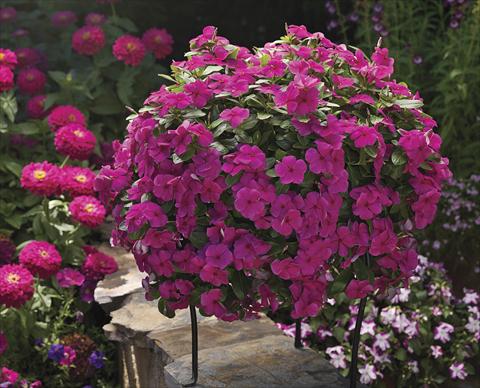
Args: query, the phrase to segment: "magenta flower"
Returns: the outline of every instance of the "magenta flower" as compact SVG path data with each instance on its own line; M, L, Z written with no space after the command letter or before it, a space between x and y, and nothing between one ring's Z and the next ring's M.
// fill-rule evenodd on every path
M299 184L303 182L304 176L307 169L306 163L302 159L297 159L293 156L285 156L275 167L275 171L279 177L281 183L284 184L294 183Z
M259 191L255 189L250 189L245 187L237 192L235 199L235 209L242 215L247 218L251 220L256 220L264 215L265 209L265 205L261 200L261 196Z
M468 375L468 374L465 369L464 363L458 362L454 362L454 363L450 365L449 370L451 378L454 379L465 380L465 379Z
M203 108L208 102L213 95L213 93L208 87L206 82L200 80L196 80L196 81L189 83L184 86L184 91L189 95L192 100L193 104L198 108Z
M345 290L345 293L350 299L363 298L365 297L374 290L373 285L367 280L355 280L355 279L350 281Z
M228 284L228 272L225 270L210 264L206 264L199 273L200 279L215 286L219 286Z
M231 252L226 245L222 244L215 245L210 245L206 250L205 254L206 258L206 262L211 265L218 268L223 269L233 262L233 256Z
M374 145L377 140L378 136L376 129L371 127L365 126L360 126L355 128L350 137L354 142L355 147L360 148L365 148L363 147Z
M74 286L81 286L85 280L85 276L80 272L72 268L65 268L56 273L56 277L57 281L62 288L68 288Z
M231 109L226 109L221 112L219 117L225 121L229 122L232 127L235 128L242 124L249 116L249 110L245 108L235 107Z

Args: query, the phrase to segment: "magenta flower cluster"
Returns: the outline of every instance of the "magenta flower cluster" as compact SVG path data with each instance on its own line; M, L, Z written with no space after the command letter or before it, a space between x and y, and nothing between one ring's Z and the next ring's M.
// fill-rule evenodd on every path
M360 50L352 52L317 33L312 34L302 26L289 26L285 37L254 52L231 44L212 27L206 27L201 35L191 41L191 49L185 61L173 63L175 84L152 93L145 102L145 106L129 125L127 138L117 147L114 167L104 167L96 181L96 187L105 203L113 202L113 213L117 226L112 240L132 250L140 270L149 273L143 284L149 298L162 297L166 312L195 303L207 314L226 320L249 318L260 310L276 309L280 305L290 309L293 318L315 316L325 302L327 290L336 284L352 298L361 297L410 277L417 263L413 230L423 228L433 220L442 182L449 177L448 160L439 154L441 139L433 130L435 122L420 109L421 98L391 79L394 62L386 49L377 47L370 61ZM367 254L372 257L370 268L365 267L363 258Z

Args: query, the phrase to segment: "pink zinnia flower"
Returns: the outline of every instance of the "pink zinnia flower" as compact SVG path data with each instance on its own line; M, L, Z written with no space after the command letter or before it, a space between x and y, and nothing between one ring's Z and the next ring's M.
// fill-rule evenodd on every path
M113 55L119 60L125 62L125 64L133 66L138 66L142 61L145 55L145 47L140 39L131 35L126 34L121 36L114 42L113 49Z
M0 66L0 92L2 92L10 90L14 87L14 74L11 69L5 66Z
M114 258L92 247L86 247L83 249L87 251L87 255L82 266L82 271L85 276L89 279L97 280L101 280L107 275L114 273L118 270L118 265Z
M45 99L46 101L46 95L38 95L31 98L27 101L27 106L26 108L28 117L34 119L43 119L48 113L49 112L44 109Z
M74 286L81 286L85 280L85 276L80 272L72 268L65 268L56 273L56 277L57 281L62 288L68 288Z
M172 53L172 47L174 42L172 36L168 33L166 29L150 28L142 35L142 40L147 50L152 52L157 59L162 59L166 57Z
M231 109L226 109L221 112L220 114L220 118L230 123L230 125L234 128L235 128L242 124L249 116L249 110L245 108L235 107Z
M302 183L304 179L304 175L307 169L306 163L302 159L297 159L293 156L285 156L275 167L275 171L279 177L281 183L284 184L294 183L298 184Z
M67 10L65 11L58 11L53 13L51 17L51 21L54 27L59 28L65 28L76 22L77 18L77 17L74 12Z
M14 386L15 383L17 383L20 376L18 372L12 370L5 367L0 368L0 382L11 383L6 385L8 386L6 387Z
M31 48L18 48L15 52L18 62L18 68L22 68L39 65L43 59L42 55L37 49Z
M32 241L23 247L19 254L19 263L26 267L33 274L38 276L43 279L47 279L54 274L61 268L62 258L54 245L44 241Z
M84 20L86 25L93 26L98 26L104 24L107 19L107 18L104 14L93 12L91 12L86 15Z
M58 191L59 182L58 181L60 172L58 166L45 162L39 163L31 163L25 166L22 170L22 174L20 180L21 186L36 195L41 195L50 196Z
M92 56L96 54L101 51L105 44L105 35L103 31L100 27L87 25L81 28L74 32L72 36L72 46L74 50L78 53L82 55Z
M54 132L60 128L69 124L78 124L85 128L86 124L86 120L82 112L73 106L67 105L62 105L54 108L48 117L48 124L51 130Z
M4 305L7 307L12 307L16 308L20 307L32 297L34 292L34 280L32 274L27 269L20 265L12 264L8 264L0 267L0 305Z
M11 69L15 68L17 64L17 59L16 54L12 51L8 49L6 49L0 48L0 66L5 66Z
M45 86L46 82L46 77L44 73L36 68L27 68L29 69L24 69L19 72L17 80L18 87L20 92L26 94L32 95L37 94L44 91Z
M90 196L78 196L69 204L69 208L71 215L74 220L79 222L89 227L94 228L102 224L106 215L106 211L104 207L99 200L94 197Z
M67 192L73 197L81 195L94 195L94 183L96 175L93 171L88 168L78 167L73 167L67 166L62 169L63 177L62 175L61 186L62 190Z
M10 263L12 260L14 256L16 249L16 247L13 241L7 236L0 234L0 264Z
M11 7L3 7L5 8L0 8L0 23L5 23L10 22L16 19L17 13L15 8Z
M90 155L93 151L96 143L96 139L93 133L79 124L70 124L62 127L56 132L54 142L56 150L61 154L68 156L72 159L77 160L87 160Z

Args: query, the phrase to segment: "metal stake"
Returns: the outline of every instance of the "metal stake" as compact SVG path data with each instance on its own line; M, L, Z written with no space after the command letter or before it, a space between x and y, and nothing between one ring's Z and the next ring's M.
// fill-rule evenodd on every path
M360 299L358 315L357 316L352 345L352 355L350 369L349 373L350 377L350 388L356 388L357 384L357 379L358 371L357 367L358 361L358 355L360 339L360 333L363 320L367 297Z
M295 339L294 344L295 348L300 349L298 348L303 348L303 345L301 339L301 319L297 319L295 322Z
M191 330L192 338L192 381L189 383L183 385L183 387L192 387L196 385L198 380L198 328L197 321L196 310L194 305L190 305Z

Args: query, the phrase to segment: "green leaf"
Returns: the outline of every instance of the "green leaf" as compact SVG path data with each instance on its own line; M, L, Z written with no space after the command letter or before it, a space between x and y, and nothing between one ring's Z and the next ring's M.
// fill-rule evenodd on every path
M406 351L402 348L398 348L393 356L397 359L401 361L405 361L407 359L407 355Z
M9 121L13 123L15 119L15 116L18 110L17 102L15 97L13 93L9 92L8 93L4 93L0 95L0 111L4 111L3 112L8 119Z
M169 318L171 318L175 317L175 312L169 309L165 300L163 299L159 299L158 304L158 309L161 314Z
M93 113L101 115L112 115L122 113L125 109L120 100L116 97L114 93L108 94L110 93L104 93L99 96L94 100L90 109Z
M19 163L12 161L8 161L4 162L5 167L11 172L18 177L22 176L21 175L22 167Z
M407 163L407 158L403 151L399 149L395 149L391 156L391 160L394 165L399 166L403 165Z
M397 99L392 102L401 108L408 109L410 109L419 108L423 106L423 102L419 100L399 99Z
M221 66L208 66L203 70L202 75L204 76L209 75L209 74L223 70L223 67Z
M258 112L257 114L257 118L260 120L266 120L272 117L272 114L267 113L263 112Z
M40 132L40 128L37 126L35 122L25 122L13 125L12 130L13 132L18 133L25 135L32 135L37 134Z
M341 272L339 276L332 282L329 284L328 291L328 296L333 296L341 292L343 292L347 284L352 278L353 277L352 272L350 269Z
M130 99L133 93L133 87L135 82L135 78L137 74L141 71L137 68L129 68L127 67L122 73L117 82L117 91L118 97L123 104L127 105L131 105Z
M199 109L195 110L193 110L185 114L184 115L185 118L197 118L202 117L206 115L206 113Z

